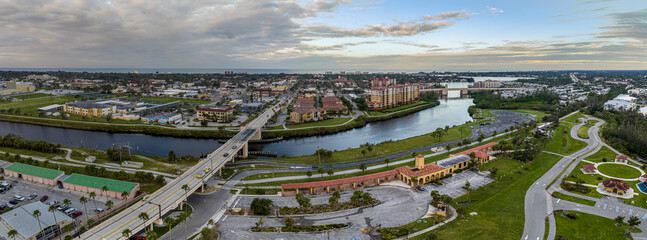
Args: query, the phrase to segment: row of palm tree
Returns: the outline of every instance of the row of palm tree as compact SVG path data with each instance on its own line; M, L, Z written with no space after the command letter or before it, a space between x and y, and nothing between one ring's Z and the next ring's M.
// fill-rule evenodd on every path
M191 218L191 213L188 211L182 211L177 217L176 219L167 216L167 217L163 219L164 223L169 227L168 236L169 234L169 240L171 240L171 232L173 224L180 222L184 222L185 234L185 240L188 239L187 220ZM151 222L150 228L145 231L147 239L153 240L158 238L158 237L153 228L153 224ZM150 220L150 216L145 212L141 212L137 217L145 223ZM129 229L124 229L121 235L127 238L132 235L132 231Z

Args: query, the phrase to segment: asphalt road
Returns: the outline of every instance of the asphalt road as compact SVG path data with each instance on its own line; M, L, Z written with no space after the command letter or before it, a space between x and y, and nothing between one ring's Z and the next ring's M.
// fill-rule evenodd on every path
M521 239L525 240L529 240L543 239L545 232L545 220L553 211L552 197L546 187L556 178L555 184L559 185L564 175L560 176L561 172L566 169L565 173L568 174L577 164L580 160L587 156L592 154L601 147L601 140L598 134L599 128L604 122L600 119L594 119L599 121L588 130L589 139L582 139L577 136L577 131L584 123L578 124L571 129L570 133L573 138L587 142L587 146L580 150L574 153L564 157L547 172L541 177L527 190L524 203L525 211L525 217L524 232ZM554 218L549 218L550 229L556 229L555 225ZM552 232L552 238L549 234L548 239L554 239L554 231L549 231Z

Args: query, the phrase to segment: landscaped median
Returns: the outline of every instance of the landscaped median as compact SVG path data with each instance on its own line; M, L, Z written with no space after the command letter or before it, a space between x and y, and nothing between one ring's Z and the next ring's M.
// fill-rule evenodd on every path
M625 239L630 238L628 232L642 232L641 230L630 226L626 223L624 223L624 220L629 220L629 216L627 219L623 219L623 223L619 223L613 219L603 217L580 212L570 211L554 211L557 229L556 234L556 239L606 239ZM634 215L633 217L637 219Z

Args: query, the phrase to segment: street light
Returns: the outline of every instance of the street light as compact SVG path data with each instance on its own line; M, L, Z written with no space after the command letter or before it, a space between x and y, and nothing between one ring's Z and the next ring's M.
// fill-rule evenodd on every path
M151 204L156 205L158 206L159 214L159 218L161 221L162 217L161 205L156 203L151 202L147 200L142 200L145 202Z

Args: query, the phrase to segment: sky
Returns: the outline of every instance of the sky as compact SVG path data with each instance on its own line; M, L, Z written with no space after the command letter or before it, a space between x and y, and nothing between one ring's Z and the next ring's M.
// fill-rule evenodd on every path
M0 0L0 68L194 68L315 69L335 71L514 71L541 70L647 70L647 0L393 0L313 0L291 1L257 0L40 0Z

